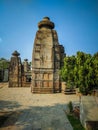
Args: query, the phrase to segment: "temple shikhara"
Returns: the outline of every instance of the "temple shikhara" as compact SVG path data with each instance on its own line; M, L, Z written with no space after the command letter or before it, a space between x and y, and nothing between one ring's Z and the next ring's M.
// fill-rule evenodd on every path
M44 17L43 20L38 23L38 28L39 28L36 34L35 38L33 52L32 57L32 76L31 91L34 93L50 93L61 92L61 83L60 79L59 72L60 69L63 64L64 52L64 48L63 46L59 44L58 39L57 33L54 29L55 26L53 22L50 21L49 17Z
M30 69L30 67L28 64L28 62L26 58L23 63L21 63L21 59L19 56L20 54L16 51L13 52L12 55L10 62L9 73L9 87L22 87L31 86L31 92L34 93L52 93L61 92L61 82L59 74L59 71L63 64L63 60L65 55L63 46L59 44L57 33L54 29L55 26L53 22L51 22L49 17L44 17L38 24L38 30L35 37L33 50L32 57L32 69Z

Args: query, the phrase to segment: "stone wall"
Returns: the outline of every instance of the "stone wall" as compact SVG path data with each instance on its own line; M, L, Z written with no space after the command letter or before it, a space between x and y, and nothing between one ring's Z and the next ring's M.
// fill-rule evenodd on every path
M10 71L7 69L0 69L0 82L8 82L9 78L8 72Z
M94 130L92 129L97 130L98 130L98 107L97 100L98 102L98 97L95 98L94 96L81 96L80 105L80 120L82 125L88 130Z

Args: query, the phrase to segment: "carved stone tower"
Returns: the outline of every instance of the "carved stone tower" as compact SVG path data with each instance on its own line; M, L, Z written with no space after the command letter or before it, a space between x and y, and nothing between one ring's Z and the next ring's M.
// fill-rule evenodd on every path
M64 47L61 45L59 45L58 38L57 34L55 30L53 30L55 25L54 25L53 21L52 23L48 17L44 17L43 20L38 23L38 26L39 30L37 31L34 43L33 53L32 60L32 78L31 91L34 93L49 93L60 92L61 90L61 85L59 73L60 68L63 63L64 51Z
M9 87L21 87L22 85L22 69L21 58L19 56L20 54L16 51L15 51L11 54L14 56L11 57L9 69Z
M24 72L27 72L29 69L28 59L24 59L23 65L24 67Z

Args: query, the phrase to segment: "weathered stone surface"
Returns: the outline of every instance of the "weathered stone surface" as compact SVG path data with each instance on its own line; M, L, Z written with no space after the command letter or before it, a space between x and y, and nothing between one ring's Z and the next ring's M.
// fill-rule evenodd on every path
M21 66L23 66L22 77L22 86L25 87L30 87L31 83L31 69L29 63L28 64L28 59L24 59L23 65Z
M61 45L59 45L58 38L57 34L55 30L53 30L54 26L55 26L53 22L52 23L48 17L44 17L43 20L38 23L39 30L37 32L35 37L32 60L32 78L31 91L34 93L47 93L60 92L61 90L61 85L60 81L59 70L63 64L64 52L64 47Z
M22 71L21 58L19 56L20 54L16 51L15 50L12 54L13 56L11 58L9 69L9 87L21 87L22 85Z
M4 77L3 82L7 82L8 80L8 69L5 69L4 72Z
M29 60L25 59L22 65L21 60L22 59L18 56L21 55L16 51L15 50L12 54L13 56L11 58L9 69L9 87L30 87L31 81L31 75L30 64L29 66L28 61Z
M95 129L93 130L98 130L98 105L97 100L98 102L98 97L90 96L81 96L80 105L80 120L82 125L88 130L92 130Z
M8 68L6 69L0 69L0 82L8 82Z

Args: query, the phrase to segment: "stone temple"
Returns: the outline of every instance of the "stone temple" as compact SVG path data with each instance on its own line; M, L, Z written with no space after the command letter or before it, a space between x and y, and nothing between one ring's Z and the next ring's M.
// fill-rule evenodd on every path
M9 72L9 87L30 87L31 81L31 71L29 63L28 65L28 61L26 58L22 64L21 59L19 56L20 56L20 53L16 51L15 50L12 54L11 61L10 59Z
M63 64L63 59L65 55L64 52L64 48L63 46L59 44L57 33L54 29L55 26L53 22L51 22L49 17L44 17L43 20L38 23L38 28L39 28L36 34L34 44L32 59L32 74L31 91L33 93L52 93L61 92L61 82L59 74L59 71Z

